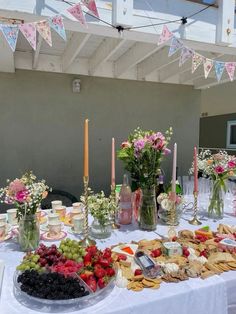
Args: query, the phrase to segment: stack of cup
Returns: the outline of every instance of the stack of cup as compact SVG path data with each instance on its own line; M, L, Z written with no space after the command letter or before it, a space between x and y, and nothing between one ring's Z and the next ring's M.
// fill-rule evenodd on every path
M53 238L59 236L61 232L61 224L59 216L59 214L55 213L49 213L48 216L48 233L49 237Z
M7 231L7 219L6 215L2 214L0 216L0 240L4 239L6 235Z
M77 233L82 233L84 229L84 215L83 210L84 206L83 203L77 202L72 204L73 207L71 212L70 214L70 218L73 225L74 232Z
M17 223L17 219L16 215L17 213L17 209L15 208L11 208L13 209L8 209L7 211L8 223L11 225L16 225Z
M59 218L62 222L63 221L65 220L66 212L66 207L61 205L58 205L54 207L55 211L55 214L56 212L59 216Z
M52 211L55 212L55 207L58 206L62 206L62 201L60 200L55 200L51 202Z

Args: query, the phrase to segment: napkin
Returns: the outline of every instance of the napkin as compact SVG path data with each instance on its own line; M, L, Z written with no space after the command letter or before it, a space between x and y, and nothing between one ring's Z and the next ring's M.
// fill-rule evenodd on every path
M4 263L1 259L0 261L0 295L1 297L1 292L3 279L4 269Z

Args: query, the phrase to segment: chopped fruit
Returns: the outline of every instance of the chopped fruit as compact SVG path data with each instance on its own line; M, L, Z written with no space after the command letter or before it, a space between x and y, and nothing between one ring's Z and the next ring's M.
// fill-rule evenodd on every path
M162 254L162 250L160 249L156 249L151 251L151 256L155 258L161 256Z
M127 260L127 256L123 254L118 254L118 259L116 260L120 261L121 260L126 261Z
M198 229L200 230L196 230L195 233L196 236L202 236L208 239L214 238L213 237L213 233L211 231L207 231L204 229ZM201 241L200 238L199 240Z
M142 275L142 273L143 273L141 269L136 269L134 273L135 276Z
M121 250L131 255L135 255L134 254L133 250L129 247L127 246L128 247L121 248Z

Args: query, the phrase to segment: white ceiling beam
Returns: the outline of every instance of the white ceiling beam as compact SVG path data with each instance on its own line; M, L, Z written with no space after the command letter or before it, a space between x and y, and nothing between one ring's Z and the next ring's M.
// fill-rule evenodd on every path
M0 34L0 72L8 72L12 73L15 72L15 65L14 58L14 54L11 49L3 35L1 31Z
M114 63L114 69L115 77L119 77L121 76L127 71L148 57L153 53L160 49L161 47L156 44L152 44L142 43L137 42L126 52L117 60Z
M90 75L93 75L102 64L103 64L123 46L126 41L122 39L110 38L105 38L96 50L92 56L89 61L89 71Z
M42 43L43 39L42 40L42 36L39 35L37 43L37 45L36 49L33 54L32 68L35 69L37 68L39 60L39 56Z
M160 69L162 67L176 60L179 56L177 53L168 58L168 55L169 47L163 47L162 49L154 53L150 56L141 62L137 65L137 71L138 79L140 80L144 80L146 76L147 76L153 72Z
M62 68L64 72L66 72L70 65L73 63L75 59L86 44L89 39L91 35L90 34L82 33L74 33L68 43L62 56Z
M206 79L205 78L201 78L193 82L195 90L196 89L205 89L218 85L229 82L231 82L228 76L227 74L227 78L225 75L225 78L221 79L219 83L216 78L211 77Z
M181 73L188 70L190 66L190 59L185 62L180 68L179 63L179 57L177 60L173 62L162 68L159 72L159 81L161 82L165 82L169 80L169 79L177 74Z

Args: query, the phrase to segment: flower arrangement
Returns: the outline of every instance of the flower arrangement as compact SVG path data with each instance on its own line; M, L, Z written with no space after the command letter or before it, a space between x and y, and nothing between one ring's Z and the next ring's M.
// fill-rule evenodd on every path
M155 132L150 130L144 131L137 127L134 132L130 134L127 141L123 142L120 149L117 153L117 157L124 162L125 169L130 172L132 180L132 191L133 191L140 187L150 187L156 184L156 178L158 171L160 167L160 163L163 157L171 152L167 147L171 137L172 133L172 128L166 131L166 137L160 132Z
M222 192L226 192L227 188L225 183L228 178L232 176L236 175L236 156L228 155L226 151L220 151L216 154L212 154L210 150L206 150L200 152L198 156L198 170L206 177L210 177L213 183L212 193L208 210L209 215L211 216L215 213L218 218L222 218L223 210L223 201L221 196ZM194 173L193 172L193 165L190 170L190 174Z
M17 215L18 221L25 216L30 215L34 215L39 207L41 203L42 199L46 197L48 193L49 187L46 185L44 180L36 181L36 177L31 171L25 173L20 179L16 178L14 181L7 180L8 184L5 188L0 188L0 202L8 204L13 204L17 209Z
M105 226L110 220L111 216L114 212L116 210L117 204L112 200L111 196L107 198L102 190L100 193L95 194L92 192L90 188L89 187L88 206L89 210L94 219L98 219L97 220L101 226ZM80 199L81 199L81 202L85 203L84 195L82 195Z

